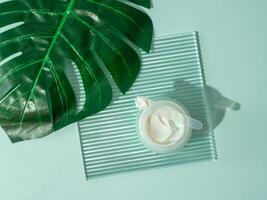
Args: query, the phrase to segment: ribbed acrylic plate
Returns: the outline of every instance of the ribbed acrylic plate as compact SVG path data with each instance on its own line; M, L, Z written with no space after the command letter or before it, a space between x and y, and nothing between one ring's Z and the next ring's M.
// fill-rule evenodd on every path
M108 108L103 111L78 123L86 177L90 179L113 174L166 166L196 161L216 159L216 153L214 140L209 118L207 104L205 94L205 81L201 62L198 39L198 34L195 32L172 36L157 38L155 40L154 49L151 54L142 53L143 63L142 69L139 76L130 91L123 97L113 84L115 94L113 102ZM167 155L161 155L153 152L148 149L140 142L136 132L136 124L137 110L134 103L135 97L141 95L154 99L163 98L172 98L177 100L186 106L189 111L191 116L201 121L204 125L204 129L194 134L189 144L183 150L173 154Z

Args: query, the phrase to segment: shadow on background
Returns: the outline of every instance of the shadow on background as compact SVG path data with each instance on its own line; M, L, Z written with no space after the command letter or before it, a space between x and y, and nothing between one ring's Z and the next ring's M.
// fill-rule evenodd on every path
M214 88L210 86L206 86L206 94L208 98L212 123L213 129L215 129L222 121L224 117L227 110L231 110L236 111L240 110L241 106L238 102L232 100L222 95L219 91Z
M232 100L224 96L216 89L210 86L205 86L205 91L207 99L207 101L210 113L211 116L210 116L212 124L212 129L215 129L223 120L225 116L227 110L237 111L240 110L241 106L238 102ZM199 92L204 89L202 88L202 84L193 84L189 82L182 79L179 79L175 81L174 86L175 90L177 91L175 97L170 96L170 97L175 99L180 102L188 108L192 117L197 119L201 119L201 117L199 113L198 114L199 110L204 110L203 105L200 105L196 102L192 104L190 101L194 98L199 95L199 99L203 97L199 94Z

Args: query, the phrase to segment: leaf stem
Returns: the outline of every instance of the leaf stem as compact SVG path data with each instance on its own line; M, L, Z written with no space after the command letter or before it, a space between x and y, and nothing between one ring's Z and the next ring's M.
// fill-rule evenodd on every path
M20 126L19 130L21 129L26 112L25 112L31 98L38 82L42 72L49 58L51 52L63 28L66 21L69 16L74 5L76 0L70 0L65 11L61 20L60 19L59 25L51 42L48 49L44 59L40 68L38 71L37 75L34 82L29 95L23 109L21 118L20 122Z

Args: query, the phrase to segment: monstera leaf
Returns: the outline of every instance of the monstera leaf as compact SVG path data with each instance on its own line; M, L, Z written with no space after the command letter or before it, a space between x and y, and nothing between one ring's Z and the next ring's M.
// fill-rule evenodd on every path
M130 88L139 72L141 64L138 49L140 48L148 52L150 50L153 32L152 21L140 6L151 8L150 0L16 0L0 2L0 124L13 142L42 137L69 124L75 122L100 111L107 107L112 98L112 92L110 81L114 81L123 94ZM68 72L72 68L82 79L81 86L84 90L85 98L83 105L79 107L76 92Z

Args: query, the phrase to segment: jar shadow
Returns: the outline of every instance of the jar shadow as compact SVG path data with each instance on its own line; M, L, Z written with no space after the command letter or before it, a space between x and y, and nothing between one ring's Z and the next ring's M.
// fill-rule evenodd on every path
M241 109L241 104L229 98L224 96L216 89L210 86L206 86L206 94L208 98L209 107L210 111L213 129L215 129L223 120L225 116L226 112L231 110L233 111L237 111Z
M237 111L241 109L241 104L229 98L224 96L223 94L213 87L204 84L204 97L206 102L207 102L209 114L210 116L212 128L214 130L223 120L226 114L226 111ZM200 115L197 111L198 111L199 107L196 107L197 103L191 103L191 98L195 98L196 95L200 96L199 91L203 90L203 86L201 84L195 85L189 82L189 81L179 79L175 81L173 86L175 91L175 95L166 94L165 96L172 98L182 103L189 111L193 118L199 119Z

